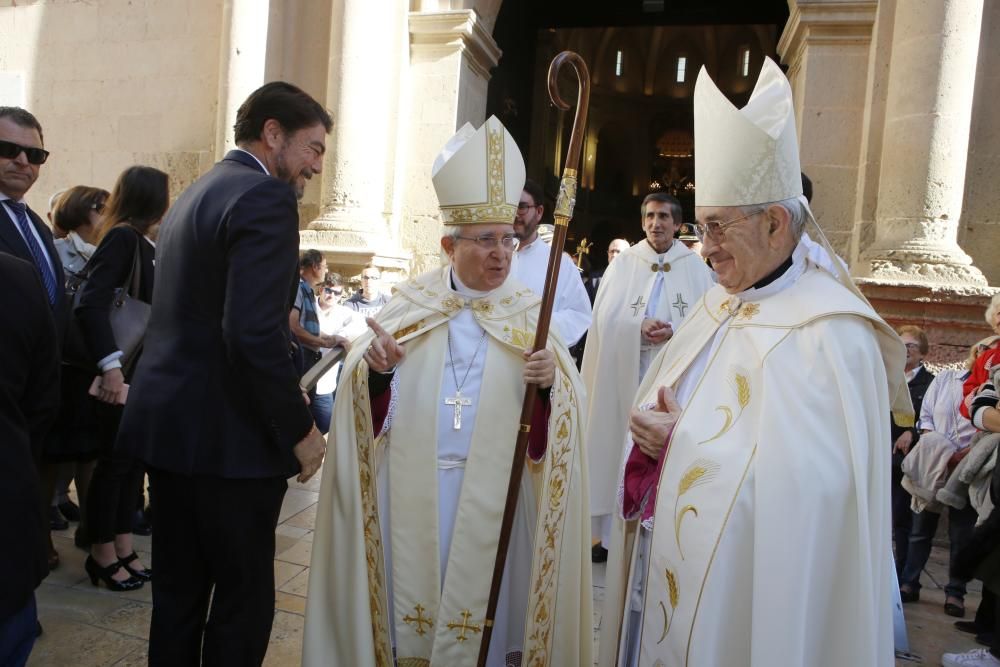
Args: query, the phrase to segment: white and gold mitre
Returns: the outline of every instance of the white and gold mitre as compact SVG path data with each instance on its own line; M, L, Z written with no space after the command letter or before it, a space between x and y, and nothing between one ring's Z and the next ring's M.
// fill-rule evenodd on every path
M526 175L525 165L521 153L512 136L495 116L491 116L478 130L467 123L449 140L434 162L432 173L432 181L437 194L443 223L448 225L513 223Z
M697 79L694 96L695 166L696 206L744 206L785 200L802 194L800 163L791 88L787 79L776 63L766 56L761 72L748 104L738 110L718 88L703 67Z

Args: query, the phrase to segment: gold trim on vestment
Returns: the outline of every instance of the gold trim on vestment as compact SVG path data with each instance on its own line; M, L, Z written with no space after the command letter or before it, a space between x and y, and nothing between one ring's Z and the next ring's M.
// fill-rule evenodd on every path
M357 439L357 453L363 522L363 534L368 577L369 601L376 662L378 667L392 667L393 659L389 643L389 632L386 624L388 615L385 591L383 553L379 523L377 499L377 482L375 472L372 424L368 396L368 366L362 360L356 368L353 379L354 387L354 416Z
M537 575L532 584L532 590L537 596L537 603L529 610L523 664L527 667L544 667L552 663L552 630L555 614L555 597L557 581L557 564L561 548L566 508L571 480L570 468L574 454L572 444L572 429L577 428L573 421L576 405L571 382L565 375L559 373L560 392L553 392L552 415L555 437L548 445L548 455L552 457L546 487L546 494L539 508L540 524L543 528L541 544L536 544L535 562ZM558 405L560 396L566 396L568 405Z
M511 224L517 215L517 205L506 203L505 192L504 133L502 128L487 130L487 173L488 201L484 203L440 207L443 223L449 225L502 223Z

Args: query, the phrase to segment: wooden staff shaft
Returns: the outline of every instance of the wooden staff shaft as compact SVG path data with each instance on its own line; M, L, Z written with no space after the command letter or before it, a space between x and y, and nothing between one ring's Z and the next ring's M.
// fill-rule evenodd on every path
M575 201L577 167L580 157L589 102L589 72L583 59L575 52L563 51L552 61L548 75L548 86L551 99L561 109L566 110L571 107L561 99L557 86L557 74L563 63L569 63L576 72L579 84L576 113L557 204L554 212L555 224L533 349L537 351L546 348L552 310L554 304L560 264ZM525 462L533 414L538 393L538 384L528 384L525 391L506 499L478 659L478 667L485 667L493 628Z

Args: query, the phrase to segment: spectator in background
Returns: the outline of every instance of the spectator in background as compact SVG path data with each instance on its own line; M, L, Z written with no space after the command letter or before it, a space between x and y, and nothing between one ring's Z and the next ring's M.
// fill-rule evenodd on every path
M982 385L989 380L990 370L1000 362L1000 338L998 338L985 350L980 353L975 362L969 375L964 382L963 389L964 398L961 410L962 415L971 420L972 415L969 411L969 405ZM985 314L985 319L988 325L993 329L996 334L1000 335L1000 293L993 296Z
M56 207L62 194L66 192L66 189L58 190L51 195L48 201L48 209L46 216L52 228L54 239L64 238L66 231L57 227L54 222L53 215Z
M924 436L934 433L946 439L953 445L955 452L948 464L951 471L969 453L969 445L977 429L958 412L962 402L962 387L984 342L980 341L971 347L965 369L945 369L935 376L924 394L917 427ZM900 579L900 596L905 603L919 600L921 573L928 560L940 517L938 512L926 510L913 514L905 566ZM948 531L950 546L950 564L954 564L957 554L968 542L978 517L977 513L970 502L961 509L950 507L948 511ZM968 580L955 574L954 568L950 566L944 611L949 615L961 618L965 613L964 600Z
M389 300L389 296L380 291L381 270L370 264L363 269L361 276L361 290L349 298L344 305L359 313L366 318L375 316Z
M920 435L915 424L909 426L897 424L894 417L891 424L892 455L891 478L891 499L893 536L897 576L901 576L905 567L909 546L909 539L912 523L912 512L910 508L910 495L902 486L902 461L912 446L916 444ZM905 346L907 355L905 369L906 378L915 414L920 416L923 397L934 377L923 365L923 360L929 350L929 341L924 331L917 326L906 325L899 328L897 332Z
M136 498L141 490L144 469L126 449L115 445L127 391L126 380L131 378L138 355L126 361L114 338L110 317L116 289L128 285L138 258L138 291L131 296L147 303L152 303L154 272L154 247L145 236L149 228L159 222L169 206L168 177L164 172L145 166L133 166L122 172L108 200L98 235L99 245L88 265L88 279L83 287L75 312L83 337L101 375L95 385L97 418L100 425L100 450L86 503L91 552L84 566L93 584L103 581L110 590L125 591L139 589L153 574L139 559L133 548L132 529Z
M55 530L64 529L67 521L81 521L85 515L85 506L95 459L100 448L100 435L93 400L86 394L94 376L93 367L83 368L63 362L61 376L61 408L54 430L54 436L47 444L44 452L43 483L44 491L53 497L50 512L50 527ZM86 186L77 186L63 192L50 216L54 227L64 233L54 243L68 283L74 282L95 252L99 225L109 193L103 189ZM74 540L80 548L90 548L85 521L77 529ZM75 479L80 508L72 502L68 494L69 483Z
M352 341L367 330L365 319L357 312L339 303L339 299L343 291L342 277L336 273L329 273L321 287L318 299L318 312L321 335L337 339L347 351ZM339 362L321 377L315 389L315 397L310 406L316 421L317 428L325 435L329 430L334 398L341 363ZM325 354L330 351L327 346L321 351Z

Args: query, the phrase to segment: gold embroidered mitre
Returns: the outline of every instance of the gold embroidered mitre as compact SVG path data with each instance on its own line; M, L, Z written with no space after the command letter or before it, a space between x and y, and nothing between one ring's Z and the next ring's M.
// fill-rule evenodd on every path
M443 223L447 225L513 223L524 182L526 171L521 153L512 136L495 116L491 116L478 130L467 123L449 140L434 162L432 173L432 181L437 194Z
M783 72L770 58L765 58L761 73L748 103L741 109L737 109L718 88L702 66L695 86L694 105L696 205L718 207L751 205L785 200L802 194L800 163L791 88Z

